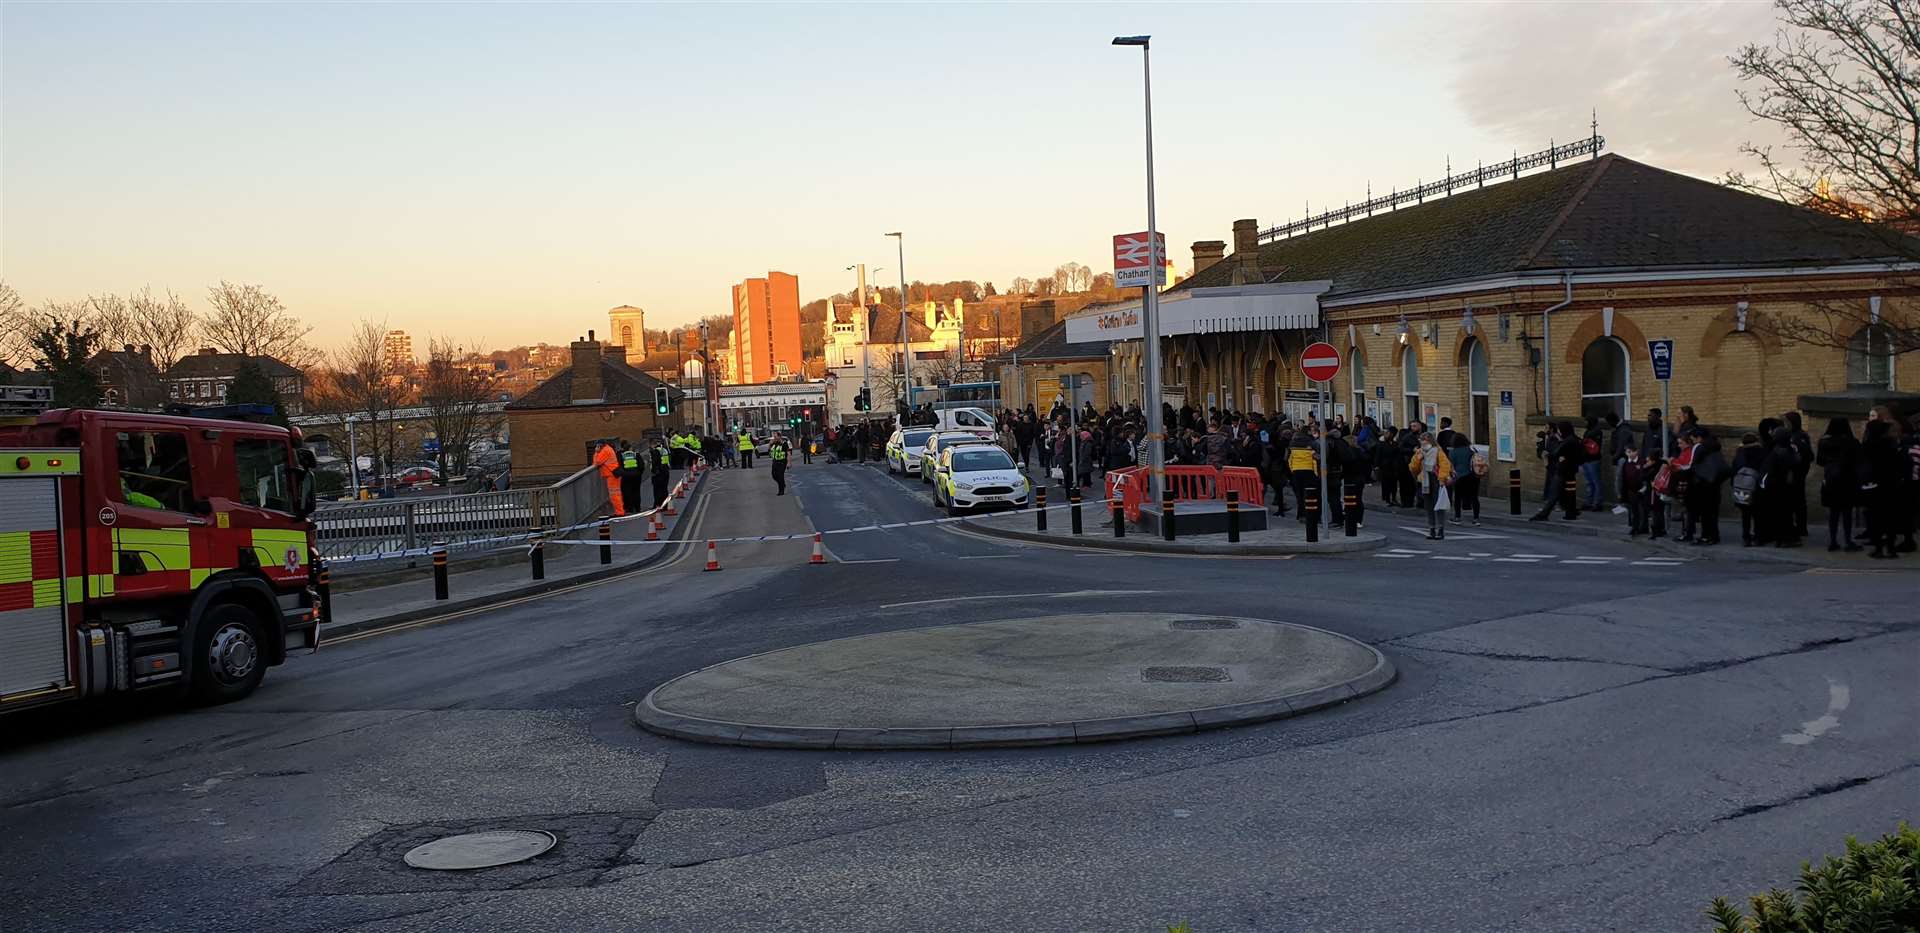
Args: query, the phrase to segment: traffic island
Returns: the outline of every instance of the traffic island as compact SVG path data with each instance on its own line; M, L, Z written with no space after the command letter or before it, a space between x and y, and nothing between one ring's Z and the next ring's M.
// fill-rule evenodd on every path
M957 527L1007 539L1093 549L1141 553L1192 554L1230 556L1263 556L1305 554L1330 554L1372 550L1385 545L1385 535L1360 529L1350 538L1339 525L1321 530L1317 541L1308 541L1303 525L1292 516L1260 516L1268 524L1260 528L1243 527L1239 542L1230 542L1226 533L1191 534L1184 532L1183 503L1176 506L1176 539L1168 542L1157 531L1127 522L1124 537L1113 536L1111 513L1103 509L1101 502L1083 506L1082 534L1074 534L1067 510L1050 511L1046 529L1042 529L1031 511L1023 510L970 517ZM1241 517L1251 519L1259 509L1244 509Z
M1286 718L1380 691L1396 678L1392 664L1377 649L1342 635L1294 623L1195 614L1115 613L1001 620L850 637L739 658L681 676L657 687L635 706L637 724L655 733L702 742L763 747L861 749L936 749L1070 744L1189 732Z

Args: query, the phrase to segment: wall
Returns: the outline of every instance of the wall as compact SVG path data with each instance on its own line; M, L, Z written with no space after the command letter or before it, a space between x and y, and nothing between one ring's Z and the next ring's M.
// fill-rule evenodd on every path
M509 410L507 414L508 427L512 439L511 462L516 487L544 485L566 476L589 464L592 455L584 446L589 439L608 437L626 438L637 443L649 431L679 427L684 422L675 414L657 420L650 406L584 406L564 409Z
M1019 366L1019 379L1021 386L1021 408L1030 403L1042 416L1052 406L1055 393L1064 395L1070 375L1082 377L1081 382L1089 387L1095 407L1104 410L1111 402L1112 397L1109 391L1109 364L1106 358L1037 362L1022 361ZM1012 368L1010 364L1002 370L1002 379L1012 379Z

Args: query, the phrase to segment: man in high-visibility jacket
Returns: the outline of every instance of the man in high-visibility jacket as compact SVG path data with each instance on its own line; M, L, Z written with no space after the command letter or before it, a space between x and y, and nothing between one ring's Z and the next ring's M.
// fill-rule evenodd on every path
M617 473L619 466L619 458L611 444L603 441L596 450L592 462L599 472L605 483L614 516L622 516L626 514L620 483Z
M784 495L786 488L785 474L788 463L789 448L784 436L776 434L770 444L769 457L771 468L772 477L778 488L777 495Z
M645 462L633 448L630 442L623 439L620 443L620 481L623 503L632 503L637 511L643 501L640 484L645 472Z
M652 440L651 454L654 462L652 468L652 479L655 505L656 509L667 502L671 466L670 451L659 436L655 436Z
M755 451L755 446L748 432L742 431L736 439L736 447L740 464L744 468L752 469L753 459Z

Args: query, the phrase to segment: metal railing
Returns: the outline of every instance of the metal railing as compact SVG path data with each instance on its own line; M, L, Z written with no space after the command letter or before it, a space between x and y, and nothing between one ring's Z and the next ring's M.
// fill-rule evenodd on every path
M606 486L591 465L549 486L413 499L389 499L332 506L315 512L318 546L324 557L333 558L414 549L439 541L455 546L495 538L571 527L604 513L609 503Z

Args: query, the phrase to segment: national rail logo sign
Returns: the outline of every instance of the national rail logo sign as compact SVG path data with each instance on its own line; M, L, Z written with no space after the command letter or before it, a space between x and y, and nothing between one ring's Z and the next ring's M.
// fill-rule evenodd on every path
M1147 232L1141 232L1113 236L1115 287L1145 287L1149 285L1164 286L1166 282L1165 267L1171 264L1166 248L1164 232L1155 236L1162 265L1155 275L1151 268L1152 258Z

